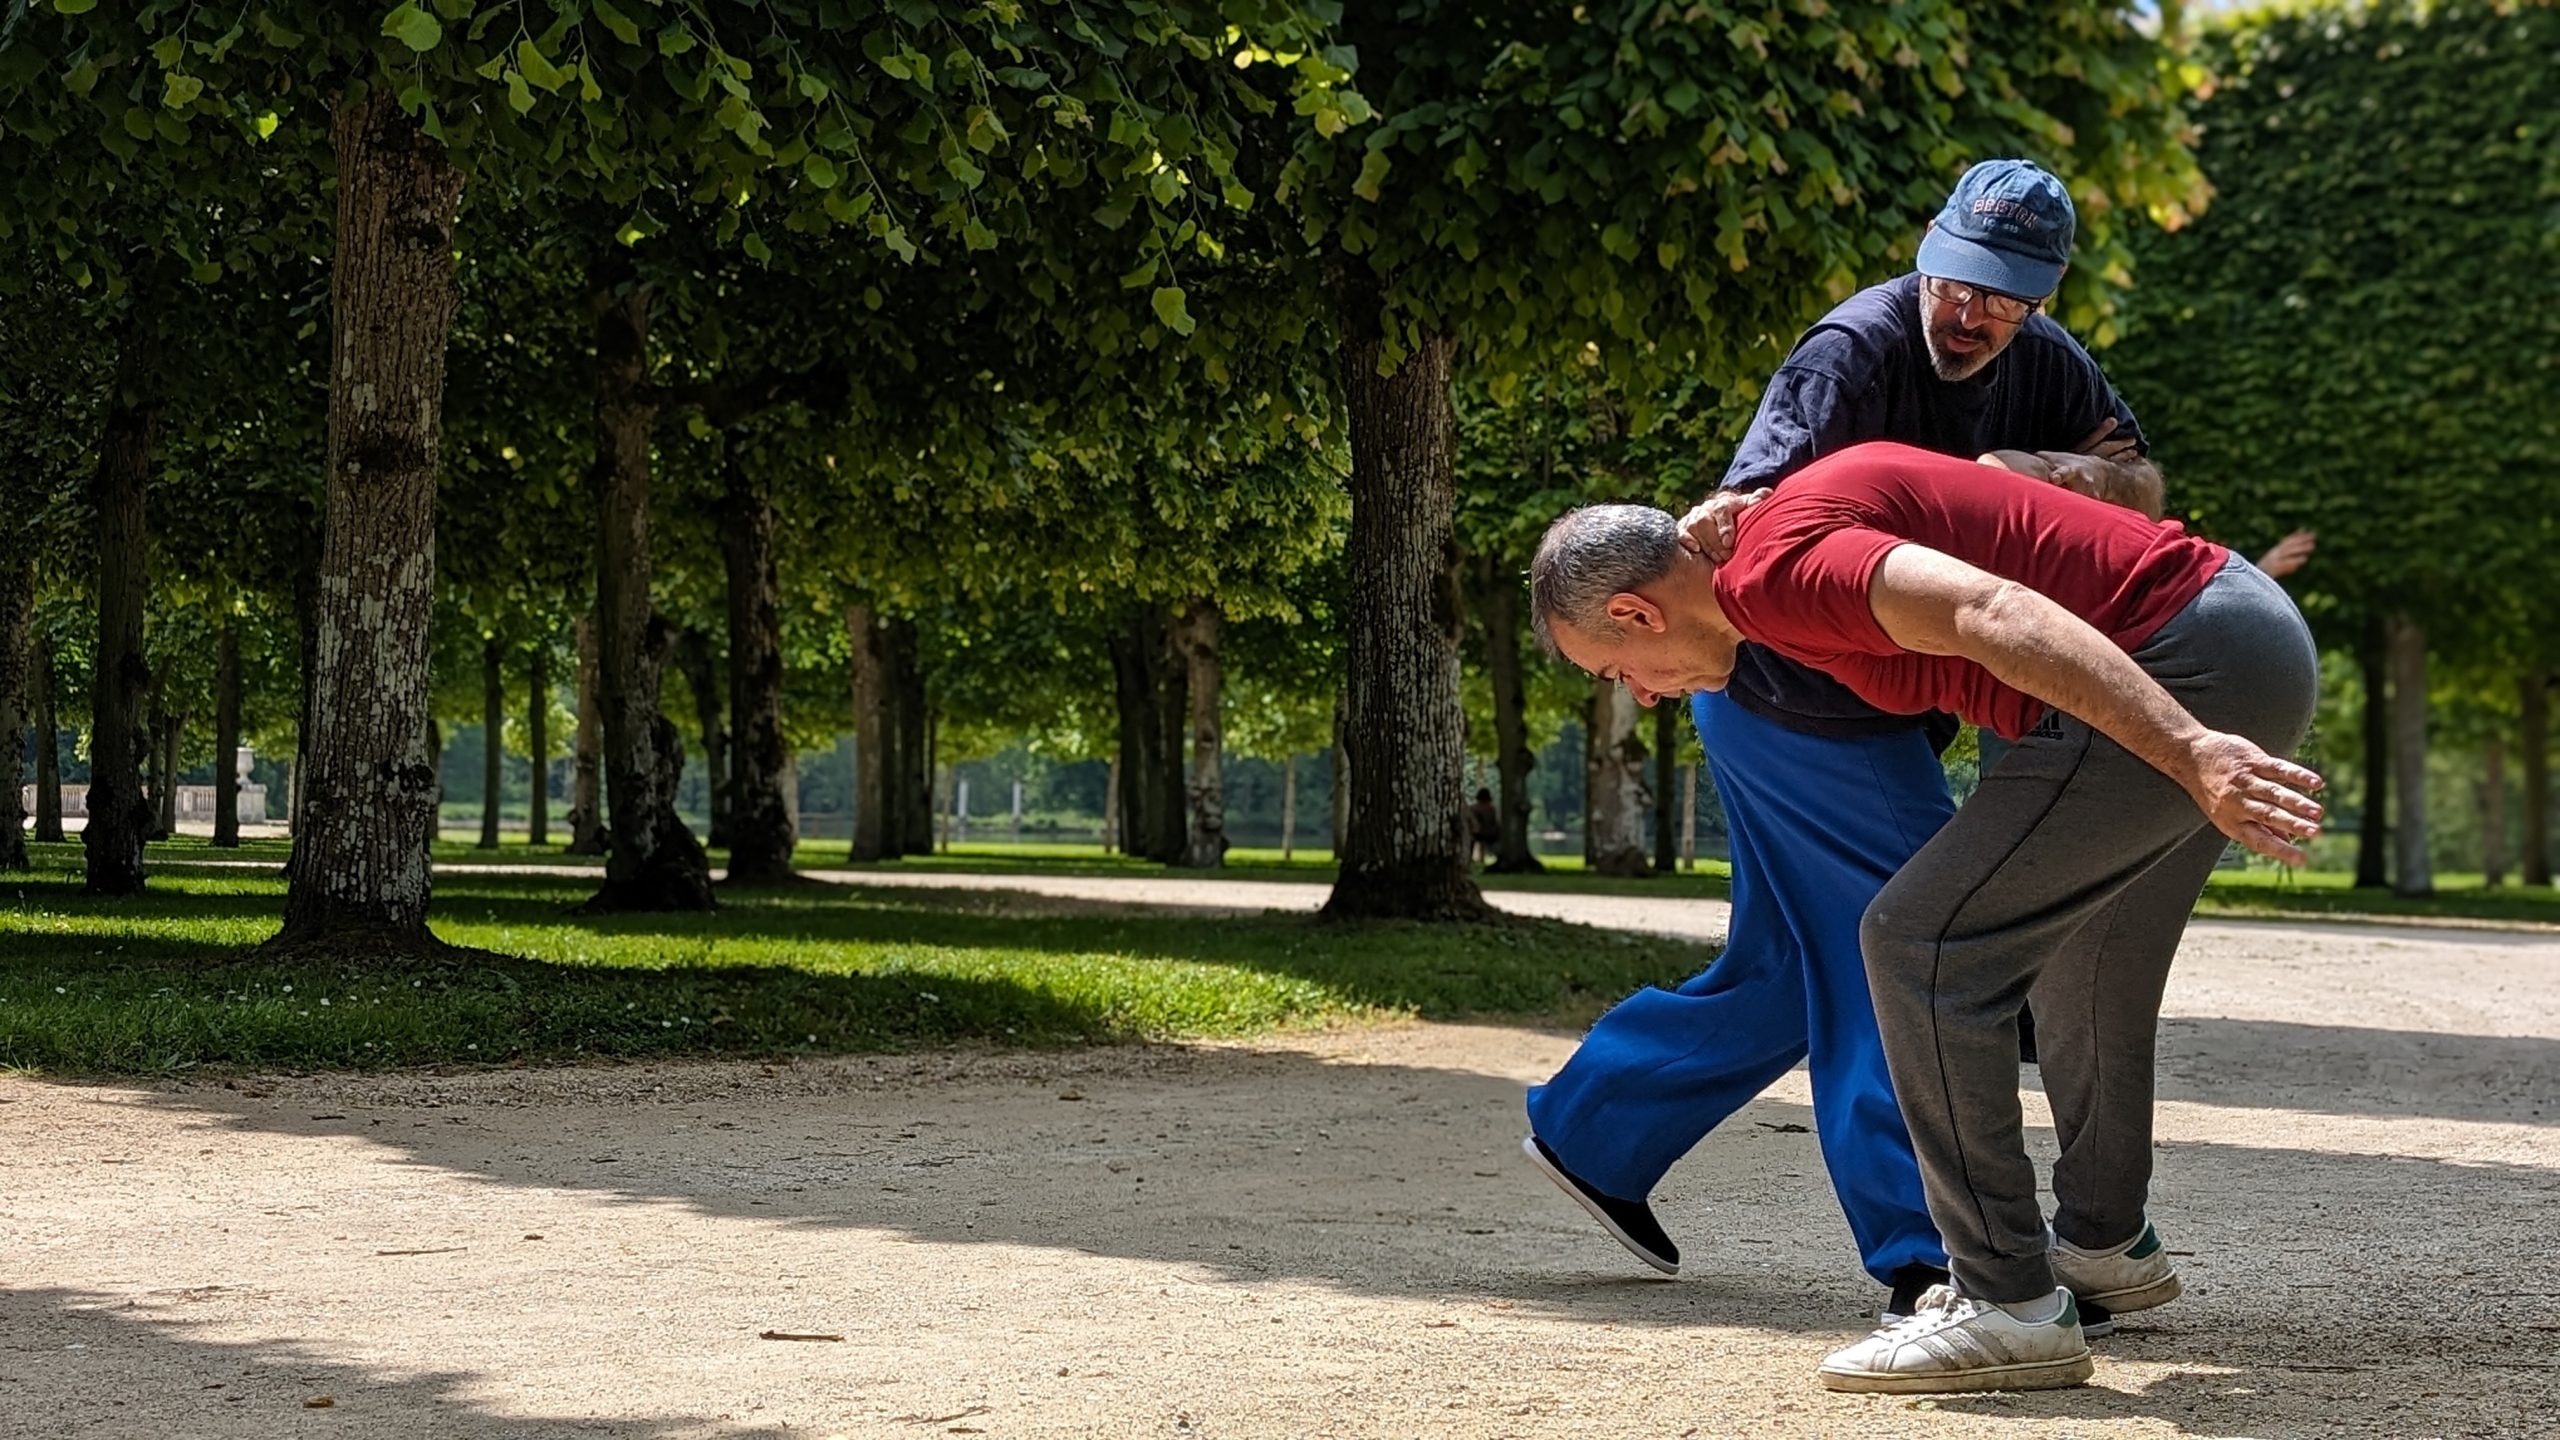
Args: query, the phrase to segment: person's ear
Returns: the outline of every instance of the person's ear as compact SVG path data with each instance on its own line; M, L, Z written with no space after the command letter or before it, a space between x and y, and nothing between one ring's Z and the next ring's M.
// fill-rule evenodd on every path
M1667 616L1660 605L1635 592L1620 592L1609 598L1604 613L1620 630L1635 629L1657 634L1667 632Z

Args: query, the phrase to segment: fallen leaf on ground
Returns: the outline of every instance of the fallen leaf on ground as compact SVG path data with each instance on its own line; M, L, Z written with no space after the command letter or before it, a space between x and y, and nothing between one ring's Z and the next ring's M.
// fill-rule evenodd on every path
M840 1334L810 1333L798 1333L769 1330L760 1333L759 1339L778 1341L803 1341L842 1342L845 1337Z
M325 1394L310 1397L303 1402L304 1408L334 1408L335 1402L333 1397Z

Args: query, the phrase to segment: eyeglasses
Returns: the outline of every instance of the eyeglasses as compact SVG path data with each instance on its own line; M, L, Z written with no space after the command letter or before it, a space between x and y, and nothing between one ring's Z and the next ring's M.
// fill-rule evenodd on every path
M1961 308L1969 303L1978 303L1981 311L1990 318L2004 323L2017 324L2042 307L2043 300L2029 300L1936 277L1924 277L1924 289L1934 298L1950 307Z

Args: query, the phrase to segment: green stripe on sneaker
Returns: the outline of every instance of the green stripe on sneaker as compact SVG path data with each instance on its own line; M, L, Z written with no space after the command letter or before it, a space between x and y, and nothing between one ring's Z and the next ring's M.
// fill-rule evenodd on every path
M2154 1227L2147 1223L2144 1232L2138 1239L2125 1253L2127 1258L2139 1260L2147 1258L2161 1250L2161 1242Z

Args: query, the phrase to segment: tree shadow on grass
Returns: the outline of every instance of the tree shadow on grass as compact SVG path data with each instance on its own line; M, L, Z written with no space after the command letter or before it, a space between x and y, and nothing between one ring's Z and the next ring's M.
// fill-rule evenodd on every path
M411 1168L381 1180L412 1208L451 1178L631 1206L633 1226L670 1201L711 1220L796 1227L805 1264L839 1281L847 1326L860 1323L867 1282L969 1289L1026 1282L1019 1251L1178 1264L1226 1285L1295 1281L1355 1296L1496 1304L1578 1324L1696 1332L1702 1345L1733 1329L1794 1335L1766 1382L1808 1388L1812 1361L1858 1332L1881 1292L1857 1274L1801 1104L1766 1099L1748 1107L1674 1171L1655 1199L1687 1253L1687 1280L1655 1282L1515 1158L1521 1087L1504 1076L1418 1064L1343 1063L1297 1052L1147 1050L1040 1056L945 1054L794 1066L629 1067L574 1077L493 1075L284 1082L264 1101L209 1087L148 1092L141 1100L229 1129L389 1149ZM2513 1297L2532 1283L2510 1260L2534 1252L2560 1194L2560 1173L2545 1167L2184 1140L2161 1146L2154 1208L2189 1280L2189 1297L2103 1341L2100 1387L2048 1396L1934 1401L1941 1411L2095 1421L2145 1415L2202 1437L2340 1434L2342 1416L2377 1418L2386 1433L2509 1434L2547 1411L2553 1373L2518 1363ZM864 1247L883 1232L932 1248L896 1278L862 1276ZM1893 1401L1896 1433L1926 1433L1924 1417Z

